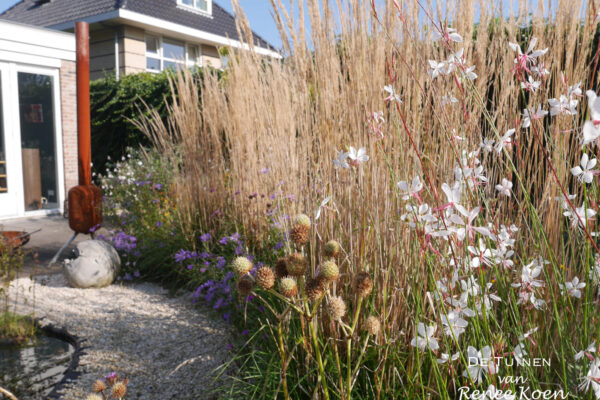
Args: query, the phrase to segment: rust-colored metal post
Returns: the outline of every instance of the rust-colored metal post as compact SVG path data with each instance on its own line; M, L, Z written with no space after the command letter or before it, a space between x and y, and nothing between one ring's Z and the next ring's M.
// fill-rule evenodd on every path
M75 26L77 54L77 90L78 158L79 185L91 185L91 128L90 105L90 79L89 56L89 26L87 22L76 22Z

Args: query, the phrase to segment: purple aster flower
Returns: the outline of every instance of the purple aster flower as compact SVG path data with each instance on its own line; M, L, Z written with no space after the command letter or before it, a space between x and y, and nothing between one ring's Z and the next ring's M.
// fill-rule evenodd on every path
M156 183L154 186L155 189L157 190L161 190L163 187L163 185L159 183Z
M135 278L139 278L141 275L139 271L140 270L135 270L137 271L134 271L133 275Z
M187 269L190 270L192 270L194 266L192 264L188 264L190 265L187 265Z
M162 225L163 225L161 221L157 221L156 223L156 227L162 227Z
M219 240L219 242L221 245L225 245L228 244L229 238L226 236L225 236Z
M211 238L211 237L210 233L205 233L200 236L200 241L202 242L206 242L210 240Z

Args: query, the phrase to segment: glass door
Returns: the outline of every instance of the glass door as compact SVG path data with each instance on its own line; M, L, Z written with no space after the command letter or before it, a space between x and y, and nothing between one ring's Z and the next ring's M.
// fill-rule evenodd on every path
M19 208L18 205L19 193L21 189L18 177L20 176L20 172L17 167L18 159L15 149L16 142L14 133L11 128L10 111L10 86L8 68L8 64L0 63L0 217L17 216Z
M57 209L59 205L58 192L58 177L54 89L54 80L52 75L19 71L17 75L22 165L23 169L23 187L25 212L46 209Z

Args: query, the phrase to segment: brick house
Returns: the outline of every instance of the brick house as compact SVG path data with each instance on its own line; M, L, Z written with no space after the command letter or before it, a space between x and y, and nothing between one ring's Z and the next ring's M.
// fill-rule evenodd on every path
M0 18L73 33L75 21L86 21L90 23L90 57L91 79L97 79L108 73L125 74L145 71L154 72L179 65L221 67L222 61L218 49L224 46L240 48L244 46L239 39L234 17L213 0L23 0L1 14ZM255 51L260 54L279 57L278 53L261 37L254 34Z
M77 184L77 148L76 97L75 38L73 34L10 22L0 21L0 218L41 215L62 211L67 189Z

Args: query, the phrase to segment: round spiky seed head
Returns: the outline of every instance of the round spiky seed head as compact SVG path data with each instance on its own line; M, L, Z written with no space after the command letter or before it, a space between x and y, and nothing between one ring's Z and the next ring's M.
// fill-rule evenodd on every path
M127 389L126 385L125 385L121 382L116 382L112 387L112 394L114 398L119 399L123 398L125 396Z
M373 288L373 284L372 280L370 276L367 272L361 272L356 275L354 282L354 286L355 290L359 297L367 297L371 293Z
M307 228L308 229L310 229L311 225L311 221L309 217L305 214L299 214L295 217L294 226L303 226Z
M90 394L84 399L87 400L103 400L103 398L97 394Z
M378 318L374 316L370 316L364 321L363 326L363 330L370 334L374 336L378 335L381 326L380 322Z
M325 292L327 287L327 283L323 280L319 278L311 278L306 285L306 294L309 300L313 301L317 300L322 297Z
M330 240L330 241L326 243L323 249L323 255L326 257L331 258L335 258L338 256L341 249L341 245L336 241L334 240Z
M292 242L298 245L303 245L309 242L309 237L310 229L305 227L306 226L298 225L293 227L290 231L290 238Z
M341 319L346 313L346 305L343 299L339 297L334 297L330 298L328 303L326 307L327 312L333 321L337 321Z
M101 380L96 380L93 385L93 391L96 393L102 392L107 389L106 383Z
M295 253L288 256L287 262L286 264L289 275L296 276L300 276L304 274L308 266L308 262L303 255L298 253Z
M245 297L250 295L252 293L253 289L254 283L252 279L249 275L244 275L238 282L237 287L239 292L241 296Z
M258 286L265 290L269 290L269 289L273 288L275 280L275 275L273 271L270 267L262 267L256 271L255 280Z
M244 275L248 273L249 273L253 266L252 263L248 258L244 257L237 257L232 263L232 269L240 276Z
M288 298L291 298L297 295L298 291L296 280L290 277L286 277L282 279L281 279L279 287L280 287L280 291L282 295Z
M276 263L275 266L275 275L276 279L281 279L287 276L288 276L287 263L287 259L285 258L279 258Z
M327 261L321 265L320 272L320 276L324 279L330 282L335 281L339 276L339 269L336 263L335 262L330 260L331 261Z

